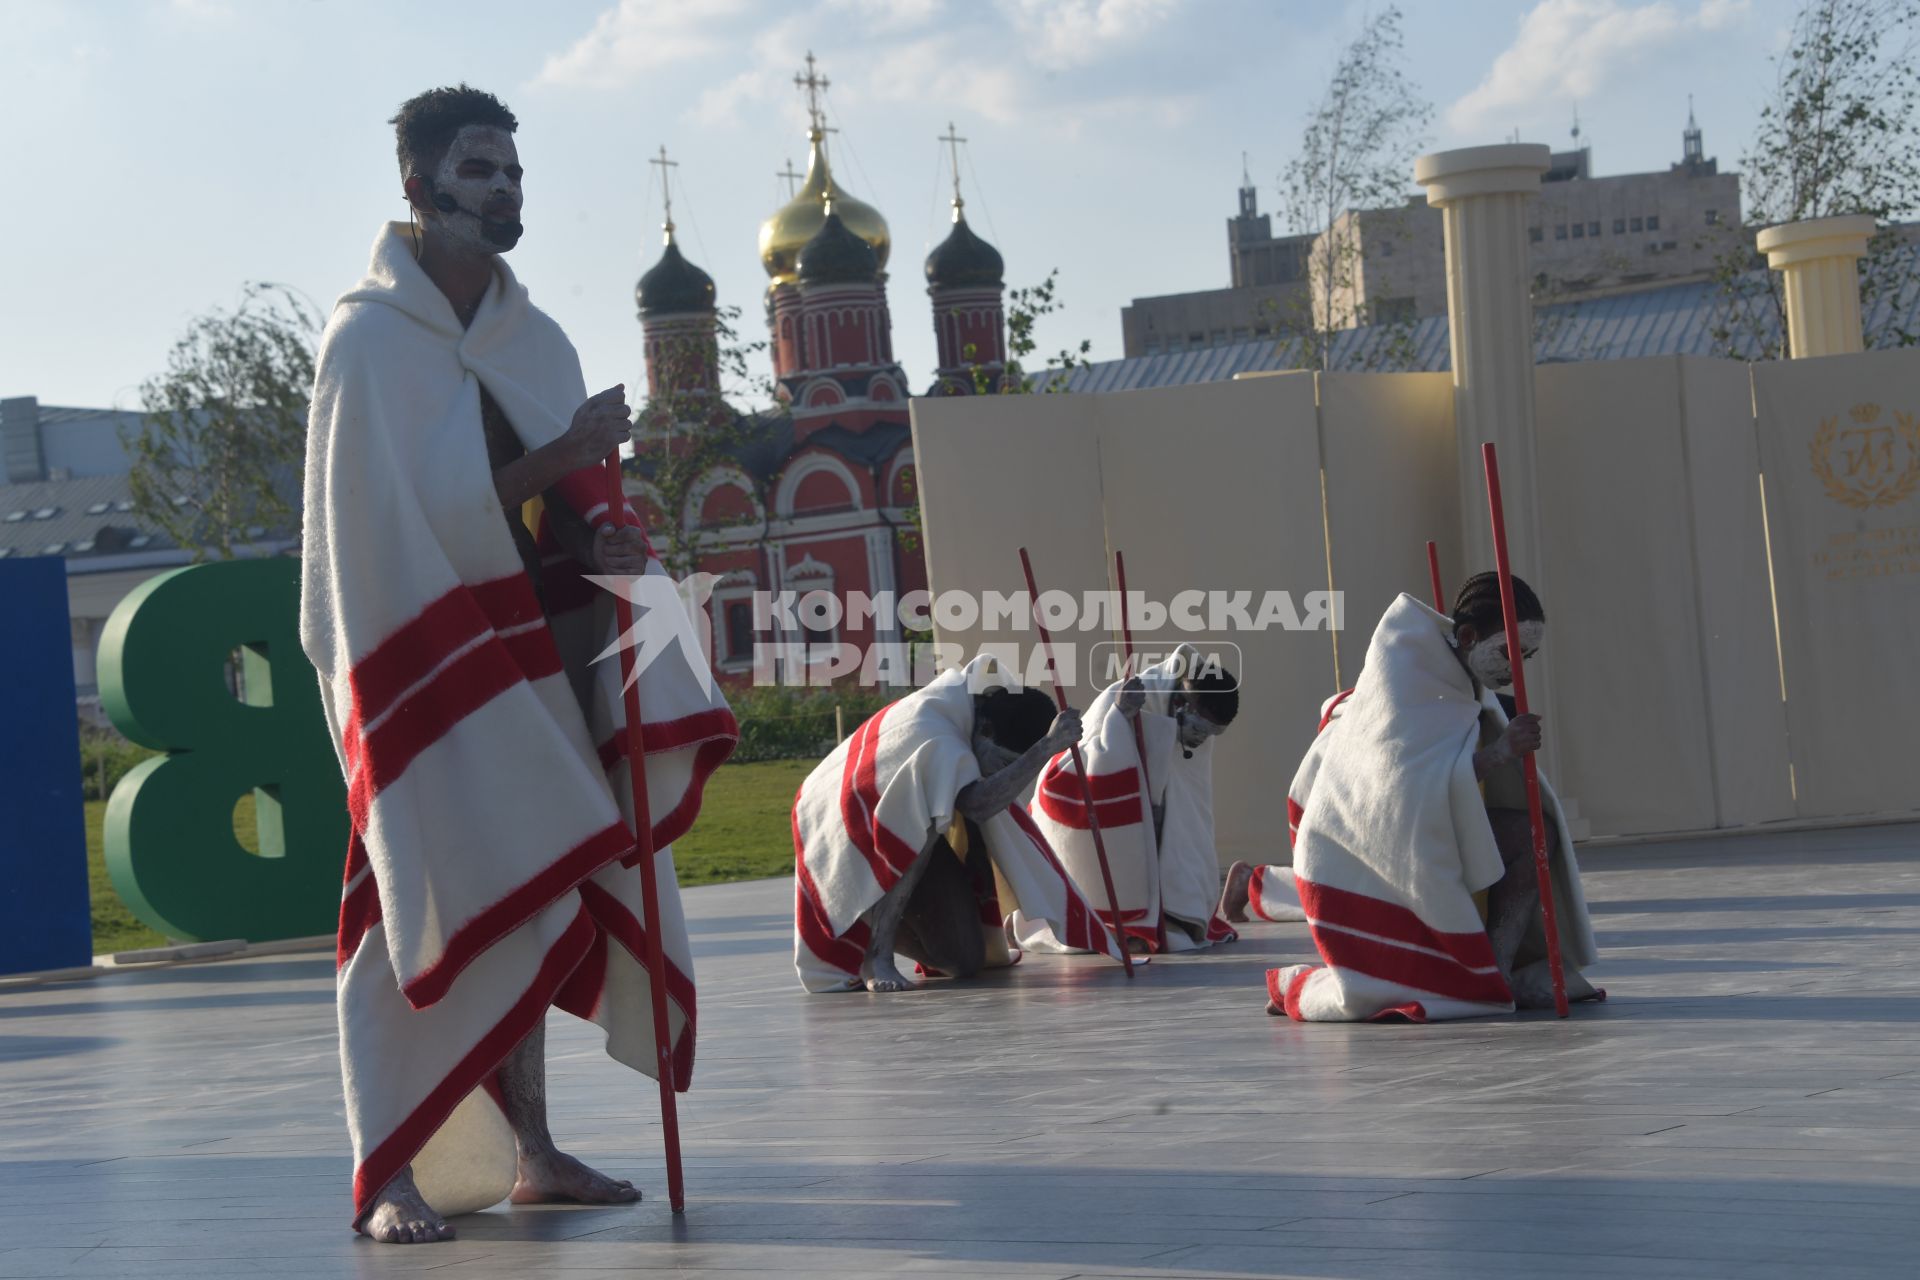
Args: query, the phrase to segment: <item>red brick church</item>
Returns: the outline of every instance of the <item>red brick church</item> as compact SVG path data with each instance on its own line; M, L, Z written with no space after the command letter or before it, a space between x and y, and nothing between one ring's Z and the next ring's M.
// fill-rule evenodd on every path
M778 407L741 413L716 394L718 354L715 288L709 275L685 258L675 240L669 203L664 252L636 287L651 403L673 405L671 432L727 429L729 445L685 492L682 526L697 535L694 563L717 578L711 602L715 669L727 678L751 677L756 644L871 646L902 639L897 617L846 618L819 629L754 608L755 592L903 594L927 587L926 573L912 517L916 502L906 374L895 360L886 287L891 234L879 210L845 192L832 172L811 54L807 73L795 79L808 92L810 157L803 185L760 229L760 259L769 277L764 303ZM996 385L1005 361L1002 257L969 229L956 175L952 231L924 262L940 365L926 394L970 394L979 385ZM644 453L628 485L646 504L650 528L669 519L650 483Z

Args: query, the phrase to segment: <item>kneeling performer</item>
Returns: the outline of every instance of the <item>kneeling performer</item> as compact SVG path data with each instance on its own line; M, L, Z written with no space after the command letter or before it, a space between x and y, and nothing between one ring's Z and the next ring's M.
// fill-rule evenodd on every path
M1510 721L1495 691L1512 679L1497 578L1485 572L1464 583L1450 619L1404 594L1385 613L1373 637L1359 682L1311 746L1290 788L1289 815L1295 830L1293 878L1323 964L1292 966L1267 973L1269 1012L1305 1021L1351 1021L1397 1016L1419 1021L1478 1016L1553 1005L1520 760L1541 745L1540 718L1531 715ZM1572 846L1551 787L1540 778L1568 998L1604 999L1578 972L1596 962L1596 952ZM1515 578L1514 591L1524 658L1536 651L1544 638L1545 614L1531 589Z
M1089 730L1082 747L1103 842L1108 855L1124 933L1135 952L1194 949L1234 940L1237 934L1214 912L1219 875L1213 823L1212 744L1238 713L1238 683L1228 671L1206 666L1197 650L1182 644L1164 661L1106 689L1088 709ZM1070 752L1062 751L1046 766L1031 807L1032 817L1078 883L1094 887L1101 883L1084 790ZM1110 912L1102 911L1102 920L1114 928Z
M896 951L934 972L962 979L1018 958L1006 941L1003 920L1016 907L1026 918L1043 920L1063 949L1102 951L1119 960L1119 948L1017 801L1051 757L1079 737L1080 714L1069 709L1055 716L1052 701L1038 689L1019 690L986 655L891 704L863 723L803 783L792 810L796 858L796 968L806 991L901 991L912 986L895 968Z

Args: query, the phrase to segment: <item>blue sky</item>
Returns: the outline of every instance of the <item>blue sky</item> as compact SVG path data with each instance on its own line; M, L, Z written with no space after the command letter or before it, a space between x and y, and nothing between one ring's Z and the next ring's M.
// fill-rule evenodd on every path
M244 280L286 281L327 306L361 274L379 223L403 214L388 117L413 92L462 79L500 94L519 115L528 231L511 262L534 296L573 336L592 385L644 382L632 284L659 253L659 183L646 159L664 143L674 158L680 241L755 337L763 332L757 226L786 197L778 169L805 162L804 108L790 78L812 48L828 78L837 176L890 220L896 352L917 388L928 383L934 350L920 261L947 231L947 171L939 136L950 118L970 141L962 175L973 225L1003 251L1011 285L1035 283L1057 267L1065 309L1040 327L1045 350L1091 338L1096 358L1120 354L1119 310L1131 297L1226 285L1225 220L1233 211L1244 149L1265 211L1277 210L1277 180L1338 50L1362 25L1367 5L1286 0L578 0L363 3L346 0L0 0L0 119L8 120L9 197L0 209L0 395L38 395L44 403L129 406L192 315L235 302ZM1575 104L1599 174L1659 168L1676 159L1690 92L1712 154L1736 168L1796 5L1780 0L1408 0L1409 77L1435 105L1434 148L1523 139L1565 146Z

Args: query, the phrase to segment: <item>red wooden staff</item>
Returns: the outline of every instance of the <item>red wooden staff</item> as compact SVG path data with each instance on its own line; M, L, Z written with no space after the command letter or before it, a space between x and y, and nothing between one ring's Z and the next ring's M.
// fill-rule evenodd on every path
M1110 911L1114 920L1114 932L1124 969L1129 979L1133 978L1133 967L1122 924L1113 880L1100 830L1090 780L1077 740L1069 748L1080 779L1091 833ZM1058 709L1063 712L1067 707L1066 695L1057 678L1050 635L1041 617L1038 592L1027 549L1022 547L1019 552L1028 592L1033 620L1041 636L1049 678Z
M656 1063L671 1212L683 1213L685 1198L662 943L660 907L644 760L644 731L632 650L624 642L633 625L632 603L624 593L615 591L618 634L623 642L619 647L628 743L627 757L632 791L636 852L641 870L646 951L656 1049ZM626 526L626 508L617 449L606 459L609 517L616 529Z
M1123 644L1123 669L1125 678L1133 677L1133 647L1127 601L1127 589L1123 553L1116 549L1114 553L1116 574L1119 594L1119 613ZM1151 819L1151 789L1143 731L1139 717L1134 716L1132 725L1146 806L1143 821ZM1164 908L1155 922L1156 941L1160 951L1166 952L1167 940Z
M1449 612L1443 590L1436 543L1430 540L1425 543L1435 610L1444 614Z
M1492 533L1517 715L1529 714L1523 662L1504 519L1503 505L1495 447L1490 441L1482 447L1492 525ZM1569 1016L1536 759L1532 752L1523 758L1523 771L1555 1008L1559 1018Z

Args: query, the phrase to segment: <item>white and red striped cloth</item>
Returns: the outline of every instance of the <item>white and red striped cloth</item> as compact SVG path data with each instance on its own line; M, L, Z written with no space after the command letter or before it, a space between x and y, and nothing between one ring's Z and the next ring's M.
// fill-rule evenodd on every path
M423 1196L444 1214L468 1211L502 1199L513 1183L513 1142L492 1093L497 1065L554 1004L604 1026L609 1054L648 1075L656 1070L643 929L617 663L591 661L612 636L612 599L557 562L547 575L549 626L503 518L484 443L479 394L484 386L530 450L559 436L586 395L576 355L556 324L535 308L503 262L468 330L414 260L405 223L381 232L367 278L338 302L321 343L310 423L306 479L301 628L347 783L352 822L338 939L338 1008L357 1223L384 1184L411 1162ZM677 1087L691 1078L696 1010L688 945L668 845L693 823L706 777L731 752L738 730L723 698L678 649L646 668L640 683ZM589 467L558 486L569 504L592 522L608 513L604 472Z
M1120 681L1103 690L1087 710L1080 748L1089 776L1094 808L1113 880L1121 929L1153 950L1184 951L1235 940L1237 934L1216 912L1220 880L1212 817L1211 739L1186 754L1178 747L1178 725L1169 707L1181 674L1195 669L1199 652L1183 644L1164 661L1139 672L1146 697L1136 724L1119 711ZM1108 905L1088 813L1087 796L1070 750L1054 756L1039 779L1029 812L1071 876L1090 893L1110 929L1117 923ZM1151 813L1154 804L1164 805L1161 829L1156 832ZM1141 768L1140 743L1146 748L1145 770ZM1045 949L1045 940L1028 943Z
M1272 1007L1299 1021L1434 1020L1509 1012L1515 1007L1472 895L1499 881L1505 870L1472 765L1483 721L1502 729L1506 719L1493 693L1477 689L1448 643L1451 621L1409 595L1402 595L1381 618L1354 691L1312 744L1290 787L1289 818L1294 829L1293 880L1323 963L1269 970L1266 991ZM1596 952L1572 848L1551 789L1540 779L1548 825L1562 957L1571 975L1595 962Z
M958 792L981 776L972 748L975 692L1013 685L991 657L983 655L961 670L950 670L867 719L806 778L796 797L792 815L796 862L795 967L808 992L855 990L870 935L862 916L903 876L932 835L951 826ZM1117 945L1026 813L1016 804L978 824L994 876L986 876L977 848L968 851L990 966L1013 963L1018 957L1007 945L1003 921L1013 909L1043 923L1065 949L1098 951L1121 960Z

